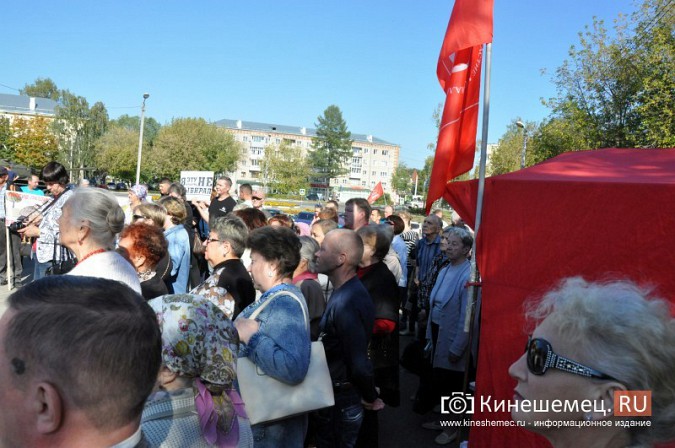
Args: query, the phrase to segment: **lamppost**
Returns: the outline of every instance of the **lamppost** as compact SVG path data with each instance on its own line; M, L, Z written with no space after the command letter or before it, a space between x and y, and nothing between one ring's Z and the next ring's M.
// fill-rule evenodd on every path
M521 155L521 169L525 168L525 162L527 147L528 133L526 128L523 122L519 120L519 121L515 122L518 127L523 129L523 145Z
M142 152L143 137L144 127L144 123L145 101L151 96L147 93L143 93L143 99L141 111L140 122L140 132L139 139L138 154L136 176L136 180L135 184L140 184L140 172Z

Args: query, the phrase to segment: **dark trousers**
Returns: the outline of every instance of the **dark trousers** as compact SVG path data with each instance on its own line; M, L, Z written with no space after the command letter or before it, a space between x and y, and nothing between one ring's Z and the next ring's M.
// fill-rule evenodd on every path
M17 234L9 231L9 242L6 237L5 219L0 220L2 224L0 231L0 281L11 281L12 284L20 285L22 276L22 266L20 250L21 237ZM12 272L12 279L7 278L7 251L10 250L10 260Z
M316 411L316 446L319 448L351 448L355 446L359 432L364 416L364 410L359 396L354 389L345 391L335 391L335 404L334 406Z

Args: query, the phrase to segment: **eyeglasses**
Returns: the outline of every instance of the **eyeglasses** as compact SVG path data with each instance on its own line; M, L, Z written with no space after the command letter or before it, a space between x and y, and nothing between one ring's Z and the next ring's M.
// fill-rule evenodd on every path
M618 381L617 379L591 368L559 355L555 354L550 343L544 339L538 338L533 338L530 334L525 350L527 357L527 365L530 372L535 375L544 375L546 371L550 368L561 370L570 373L597 379Z
M263 200L262 198L258 197L252 197L252 200Z
M132 216L132 220L146 219L146 217L142 215L138 215L135 214Z
M205 244L209 244L211 242L221 242L221 240L215 239L208 237L205 240Z

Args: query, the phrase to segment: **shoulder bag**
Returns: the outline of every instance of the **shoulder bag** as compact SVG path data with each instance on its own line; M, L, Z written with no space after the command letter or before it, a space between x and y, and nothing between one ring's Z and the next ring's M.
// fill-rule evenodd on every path
M62 246L54 241L53 244L54 248L53 257L51 261L51 265L46 269L45 274L46 276L59 275L65 274L72 270L77 264L77 260L68 249ZM56 253L57 255L57 247L60 248L60 257L57 261Z
M237 377L241 395L245 404L247 413L251 424L255 424L277 420L285 418L334 405L333 389L323 344L320 339L311 343L311 355L309 368L304 380L300 384L292 385L282 382L267 375L248 358L239 358L237 362ZM284 293L289 295L298 301L303 311L306 327L309 334L309 318L300 298L288 290L284 290L274 294L263 304L251 314L250 319L254 319L276 296Z

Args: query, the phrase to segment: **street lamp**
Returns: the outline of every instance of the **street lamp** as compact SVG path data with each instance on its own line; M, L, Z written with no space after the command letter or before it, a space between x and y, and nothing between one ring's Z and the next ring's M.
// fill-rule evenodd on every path
M141 111L140 122L140 132L139 139L138 154L136 176L136 180L135 184L140 184L140 172L142 151L144 124L145 101L151 96L147 93L143 93L143 99Z
M523 144L521 156L521 169L525 168L525 162L527 146L528 134L527 130L523 122L519 120L519 121L515 122L518 127L523 129Z

